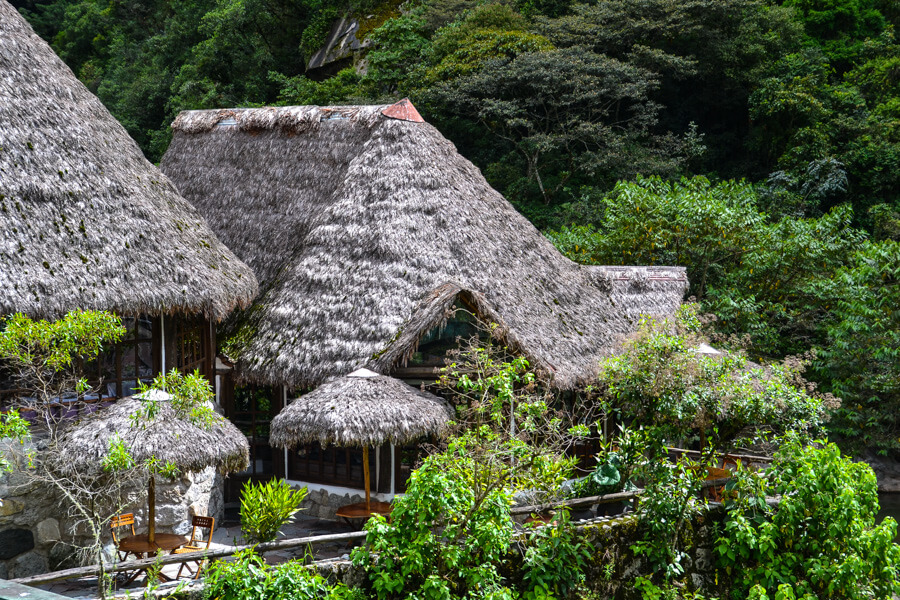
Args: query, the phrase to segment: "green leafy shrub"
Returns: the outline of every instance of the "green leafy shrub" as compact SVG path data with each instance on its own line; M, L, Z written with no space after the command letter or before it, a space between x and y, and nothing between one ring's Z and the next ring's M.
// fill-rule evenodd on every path
M169 406L174 410L178 418L187 421L200 428L207 429L225 419L215 411L212 405L215 394L209 381L196 370L192 373L184 374L174 368L167 373L157 375L149 385L139 380L138 388L143 396L142 409L132 416L133 427L138 427L142 419L153 420L157 414L160 406L159 396L155 395L152 390L164 391L171 397L168 401Z
M682 537L687 521L706 506L698 497L700 486L705 477L704 461L697 463L684 457L679 462L674 464L668 461L661 448L657 446L655 458L648 460L644 468L647 481L637 512L638 517L645 530L644 536L630 547L636 554L646 556L655 574L666 582L676 580L684 574L685 541ZM647 578L648 584L653 578Z
M240 514L241 527L245 537L252 543L258 543L272 541L278 536L283 525L293 522L294 516L307 494L307 488L295 490L282 479L272 479L267 482L247 483L242 490Z
M739 431L750 425L769 425L780 429L815 430L825 419L825 407L836 404L836 399L810 392L800 377L800 366L792 362L763 368L749 365L745 357L729 352L708 356L695 351L704 339L698 335L699 322L693 305L684 305L674 322L642 318L638 333L626 343L623 354L602 361L599 377L600 390L620 412L625 421L652 428L659 438L687 438L696 434L716 448L722 448L731 442Z
M879 508L875 475L867 464L854 462L842 455L836 445L803 446L795 436L783 444L770 468L763 473L742 473L727 505L728 514L723 535L718 540L716 550L719 563L734 580L732 598L803 598L809 600L832 598L852 600L868 598L887 598L900 593L900 547L893 542L898 527L891 517L878 524L875 519ZM767 505L765 496L779 496L781 501L775 509Z
M473 449L474 439L452 440L446 452L429 456L421 467L411 475L406 494L395 500L390 523L379 517L373 517L367 524L367 546L356 549L353 554L354 563L368 568L370 580L378 599L418 597L425 598L485 597L512 598L512 591L505 586L498 570L509 552L513 534L509 494L503 487L506 478L497 476L495 469L502 468L500 462L482 461Z
M590 555L590 546L582 541L570 522L568 509L559 511L548 525L529 529L526 536L523 566L523 590L522 597L526 600L536 600L550 598L564 598L586 580L583 570Z
M862 244L854 254L851 265L837 271L833 279L823 282L820 287L821 295L835 298L832 308L833 318L827 328L827 343L818 353L814 368L823 379L830 379L829 388L844 399L844 404L831 423L832 437L839 435L848 448L855 451L875 450L883 453L900 450L900 327L900 242L886 240L881 242Z
M599 461L593 472L577 481L573 487L574 497L585 497L605 494L620 491L625 483L620 472L622 462L617 453L611 452L605 456L605 460Z
M422 598L435 599L466 598L518 598L519 594L528 599L564 597L584 580L582 570L590 549L579 541L565 511L559 512L549 526L530 529L522 541L524 552L520 585L515 586L501 575L511 562L515 529L510 514L510 495L502 484L509 479L496 475L502 459L494 464L473 447L473 437L452 440L446 452L428 457L422 467L413 473L406 494L395 501L390 523L377 516L367 523L367 546L356 549L353 554L354 564L367 567L373 589L378 599Z
M4 446L0 446L0 476L4 473L12 470L13 466L9 456L6 454L10 451L8 444L13 441L23 445L30 437L30 431L28 423L19 416L18 412L0 413L0 443L5 442Z
M267 566L262 558L250 551L244 551L237 554L234 561L214 561L205 573L205 598L217 600L301 600L314 599L337 600L362 600L361 592L347 587L342 584L332 586L321 576L315 573L298 561L289 561L273 567Z

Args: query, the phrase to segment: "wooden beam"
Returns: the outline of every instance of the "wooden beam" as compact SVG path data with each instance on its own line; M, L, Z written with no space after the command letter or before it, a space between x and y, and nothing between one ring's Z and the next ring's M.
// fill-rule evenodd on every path
M748 462L758 462L771 463L774 459L770 457L739 454L729 453L722 453L720 458L733 458ZM668 447L667 450L671 452L693 455L699 455L700 451L684 449L675 447Z
M254 545L235 546L202 552L186 554L172 555L109 564L104 567L107 573L143 569L157 565L162 566L197 560L228 557L240 551L255 548L259 552L286 549L324 542L361 539L365 539L366 531L286 539ZM99 566L94 565L64 570L12 580L17 583L28 585L37 585L70 579L84 577L98 576L100 571Z
M621 492L610 494L573 499L557 502L517 507L513 507L509 513L515 515L537 513L556 508L567 507L576 507L591 506L595 504L606 504L639 497L644 491L643 489L626 492Z
M535 513L539 513L548 510L565 507L581 507L606 504L637 498L645 492L642 488L638 490L572 499L563 501L542 504L514 507L510 510L510 514L517 515ZM701 481L700 488L702 489L724 485L731 481L730 477Z
M262 553L274 550L287 549L324 542L364 539L367 535L365 531L286 539L254 545L244 545L188 554L172 555L122 562L106 565L105 570L110 573L181 563L187 561L221 558L231 556L241 551L253 548ZM601 495L549 503L517 507L513 507L509 512L514 515L537 513L556 508L591 506L595 504L605 504L638 498L644 493L643 488L632 491ZM38 585L75 578L97 576L100 570L98 566L92 565L10 580L15 583L27 585ZM701 488L725 485L731 478L702 481ZM35 596L35 600L42 600Z

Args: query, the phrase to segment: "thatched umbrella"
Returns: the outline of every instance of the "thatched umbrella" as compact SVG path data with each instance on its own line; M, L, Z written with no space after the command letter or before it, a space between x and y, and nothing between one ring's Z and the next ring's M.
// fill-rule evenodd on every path
M110 449L110 442L115 435L119 436L136 462L141 463L154 457L162 463L172 463L184 472L196 472L212 465L223 474L243 470L249 463L249 447L246 437L227 419L216 414L214 421L208 428L197 425L179 416L170 404L171 395L155 390L120 400L113 405L90 415L64 431L58 442L58 454L68 468L85 472L98 471ZM155 475L150 472L148 488L148 542L155 543ZM158 402L158 411L152 419L145 418L144 405L148 401Z
M396 445L402 445L419 438L442 432L453 417L453 410L447 402L436 396L416 389L399 380L361 369L346 376L334 379L294 401L280 412L271 422L270 443L275 446L288 449L317 440L321 445L362 446L366 500L366 510L370 511L370 480L367 448L389 442Z

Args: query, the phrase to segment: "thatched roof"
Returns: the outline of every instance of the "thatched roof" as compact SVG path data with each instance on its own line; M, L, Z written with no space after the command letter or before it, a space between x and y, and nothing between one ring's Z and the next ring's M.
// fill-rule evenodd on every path
M235 305L247 305L258 289L253 272L219 241L198 212L179 195L170 181L148 162L128 134L6 0L0 0L0 314L22 312L34 317L56 317L73 308L114 310L127 314L185 311L222 319Z
M404 445L427 436L440 434L454 415L452 407L443 399L412 387L396 379L362 369L348 375L331 380L313 391L293 401L272 420L270 434L270 443L275 447L289 448L315 441L323 445L354 446L376 446L390 442L395 445Z
M210 428L203 428L179 418L168 402L161 400L159 411L152 420L141 418L135 427L131 416L141 409L143 401L135 396L120 400L111 406L95 412L67 428L58 439L57 455L68 468L85 472L97 471L110 448L110 441L117 433L136 461L141 462L154 456L164 463L171 462L184 471L196 472L213 465L222 473L240 471L249 464L249 447L246 437L227 419L220 416Z
M261 283L261 297L233 324L229 346L244 380L306 388L364 366L385 374L413 352L422 335L446 318L446 310L461 294L484 320L496 322L508 342L548 376L556 388L568 389L593 379L600 358L618 346L624 336L635 330L640 314L670 315L680 303L688 285L683 267L583 267L565 258L486 181L431 124L383 116L384 106L328 107L297 107L184 112L173 122L174 139L160 166L187 199L203 213L219 235L254 270Z

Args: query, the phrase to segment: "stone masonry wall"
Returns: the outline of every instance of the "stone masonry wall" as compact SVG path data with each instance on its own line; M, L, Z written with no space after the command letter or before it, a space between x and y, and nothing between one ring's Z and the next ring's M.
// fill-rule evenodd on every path
M68 506L55 490L28 480L28 476L18 471L0 476L0 579L13 579L74 566L78 563L74 547L89 539L87 531L74 528L72 519L67 518ZM156 527L158 531L187 534L191 531L190 520L193 515L213 516L220 520L224 511L222 477L211 468L198 473L186 475L173 482L157 481ZM135 530L140 534L147 530L147 490L146 485L129 493L129 511L135 514ZM111 534L106 527L105 553L111 560L115 555Z
M635 541L645 537L636 516L630 514L622 517L600 518L581 524L580 528L583 538L593 546L594 550L586 571L586 580L590 588L600 597L619 600L641 600L641 595L632 588L635 577L651 574L650 566L645 557L636 555L630 547ZM707 510L686 523L679 546L687 555L682 561L688 590L719 597L719 575L716 571L714 548L717 535L715 524L724 521L725 513L721 506L713 505Z
M301 504L301 515L308 517L331 520L336 520L337 518L335 514L338 508L346 505L365 501L365 497L360 494L352 494L348 493L340 494L330 492L326 489L320 489L316 490L310 490L307 496Z
M637 518L632 513L618 516L593 518L576 524L581 536L595 548L586 568L586 582L598 598L621 600L641 600L640 592L634 590L633 579L638 576L651 574L646 560L634 554L629 548L642 534ZM687 556L683 562L686 570L689 590L720 597L725 590L719 583L719 575L716 571L713 551L716 535L715 524L724 520L725 513L721 506L713 505L709 510L697 516L688 523L682 539L682 547ZM368 582L363 568L355 566L348 560L331 559L312 563L312 567L334 584L339 581L351 586L368 587ZM188 588L174 593L169 590L157 592L156 598L174 600L197 600L204 597L202 580Z

